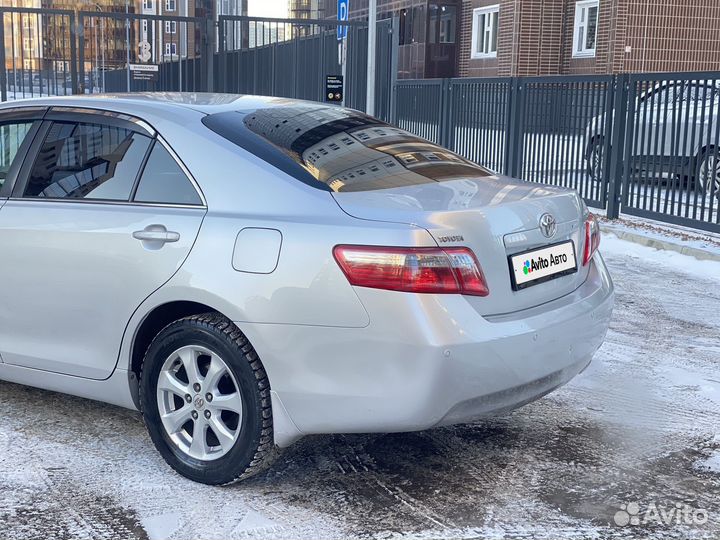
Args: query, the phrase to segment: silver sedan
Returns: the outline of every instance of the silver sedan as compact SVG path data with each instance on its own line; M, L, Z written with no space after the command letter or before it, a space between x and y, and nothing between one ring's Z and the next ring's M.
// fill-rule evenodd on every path
M559 387L585 368L604 339L613 306L613 285L598 250L599 228L577 193L497 176L451 152L354 110L286 99L206 94L152 94L43 99L3 104L0 117L0 379L72 394L141 410L155 447L176 471L196 481L219 485L248 477L267 465L276 451L306 434L407 431L474 420L521 406Z

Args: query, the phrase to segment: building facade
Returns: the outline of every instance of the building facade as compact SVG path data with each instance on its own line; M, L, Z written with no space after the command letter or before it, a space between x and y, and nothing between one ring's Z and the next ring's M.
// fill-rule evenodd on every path
M289 0L288 7L289 17L299 19L320 19L325 17L325 0Z
M193 58L200 54L201 32L205 30L202 18L224 15L247 15L247 0L0 0L0 5L12 7L53 9L87 13L83 19L85 43L83 54L85 72L93 79L82 83L97 85L103 71L110 71L126 66L129 48L131 62L157 63ZM53 13L14 13L6 15L3 20L7 68L13 71L27 70L70 74L71 42L72 35L69 16ZM123 18L114 18L109 15L127 13L167 17L167 20L138 19L134 17L128 29ZM175 16L199 17L198 23L172 20Z
M720 3L716 0L463 0L459 61L459 76L521 76L575 74L604 74L630 72L697 71L720 69Z
M459 19L461 12L461 0L378 0L378 20L398 16L400 28L398 59L398 78L425 78L454 77L458 75L459 39ZM368 12L368 0L350 0L349 18L353 20L367 20ZM326 16L333 19L337 17L336 6L328 2L326 9Z
M325 0L288 0L288 16L293 19L311 20L321 19L325 17ZM294 25L289 28L288 35L292 37L299 37L312 35L317 29L307 25Z
M138 60L155 63L195 57L198 51L196 51L197 34L195 24L175 21L170 19L164 20L157 20L141 19L136 45ZM143 15L157 15L170 17L179 16L195 17L195 6L193 0L139 0L137 8L139 13Z
M720 0L409 0L378 0L378 19L397 16L400 22L398 77L404 78L521 76L642 72L720 70ZM350 0L350 19L367 19L368 0ZM336 18L336 5L328 1L325 12L326 18Z

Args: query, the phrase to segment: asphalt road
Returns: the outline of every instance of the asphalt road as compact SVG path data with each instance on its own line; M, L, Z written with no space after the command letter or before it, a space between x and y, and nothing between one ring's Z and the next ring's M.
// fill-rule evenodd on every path
M76 398L0 382L0 532L5 539L130 538L222 539L243 538L344 538L599 537L676 538L720 537L720 265L673 255L666 263L664 255L607 237L603 247L618 289L616 314L608 338L590 368L563 389L510 415L474 424L408 434L307 437L283 453L275 466L261 476L228 488L211 488L187 481L173 473L155 452L138 413ZM621 525L633 518L638 524Z

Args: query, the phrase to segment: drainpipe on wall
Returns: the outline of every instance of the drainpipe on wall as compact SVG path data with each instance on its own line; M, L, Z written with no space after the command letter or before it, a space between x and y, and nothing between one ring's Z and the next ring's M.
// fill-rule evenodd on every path
M510 72L510 76L513 77L517 76L518 53L520 34L519 24L520 18L521 0L514 0L513 15L513 25L512 32L513 38L511 59Z

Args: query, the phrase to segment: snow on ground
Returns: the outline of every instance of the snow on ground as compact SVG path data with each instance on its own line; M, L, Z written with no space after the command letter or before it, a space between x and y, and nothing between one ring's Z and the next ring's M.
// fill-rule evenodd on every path
M696 466L714 473L720 474L720 450L713 450L708 457L696 463Z
M717 280L720 286L720 262L709 260L699 260L674 251L661 250L621 240L611 233L603 235L601 242L602 246L601 250L612 258L612 254L620 254L624 256L639 260L647 264L659 265L680 272L687 273L702 279Z
M589 368L564 388L509 415L472 424L406 434L309 436L284 452L275 465L263 475L226 489L197 485L174 474L155 452L137 413L81 399L0 382L0 530L6 540L61 538L217 539L250 538L560 538L719 538L720 528L720 265L631 244L606 234L601 247L616 284L617 306L608 338ZM680 503L708 512L705 524L649 524L617 526L615 515L629 503L668 509Z

